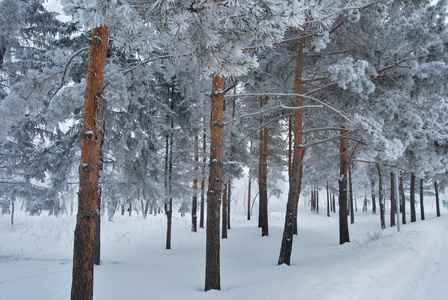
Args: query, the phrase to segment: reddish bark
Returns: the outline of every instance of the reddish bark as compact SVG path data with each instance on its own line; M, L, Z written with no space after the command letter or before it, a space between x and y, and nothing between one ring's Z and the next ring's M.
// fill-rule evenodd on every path
M209 175L209 184L207 194L207 209L206 232L206 261L205 284L205 291L213 289L220 290L220 215L221 195L223 180L223 131L224 77L214 74L212 82L211 111L211 118L210 133L211 135Z
M347 181L348 159L348 143L347 139L341 138L340 141L340 176L338 181L339 189L339 232L340 244L350 242L347 215L348 217L347 196ZM345 134L347 131L341 131L341 135Z
M289 188L286 212L284 228L279 258L278 261L278 265L285 264L290 265L290 259L292 251L293 239L294 233L297 233L297 213L303 173L303 158L306 150L301 146L303 141L303 135L302 131L303 123L303 119L302 110L297 109L294 113L294 128L293 151L292 164L289 176ZM305 45L305 40L301 40L299 44L299 48L296 65L295 74L295 94L303 94L303 87L302 74L305 55L304 50ZM303 97L298 96L295 100L295 107L299 107L303 106Z
M93 247L95 228L95 217L99 214L98 207L98 185L100 158L100 149L102 137L102 114L103 100L102 96L108 39L108 26L102 26L93 29L92 42L91 40L86 86L84 112L84 118L82 134L81 163L79 170L79 182L77 222L74 237L73 273L71 293L71 299L92 299L93 295Z

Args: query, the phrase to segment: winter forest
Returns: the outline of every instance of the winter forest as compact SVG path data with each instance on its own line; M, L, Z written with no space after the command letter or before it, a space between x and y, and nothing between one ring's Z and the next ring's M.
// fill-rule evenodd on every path
M226 0L0 0L0 298L11 299L121 299L125 297L167 299L377 299L442 299L448 291L444 285L448 275L447 242L448 220L443 215L448 177L448 40L447 1L404 0ZM121 294L128 276L136 286ZM41 278L37 269L50 270Z

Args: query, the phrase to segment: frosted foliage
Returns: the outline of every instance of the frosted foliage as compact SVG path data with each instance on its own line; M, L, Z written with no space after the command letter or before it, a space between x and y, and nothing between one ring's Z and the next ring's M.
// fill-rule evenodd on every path
M375 86L371 79L372 76L375 77L377 76L375 69L366 61L360 60L355 61L352 57L348 57L338 61L338 63L328 68L332 80L336 81L341 88L345 90L347 89L353 92L358 94L362 97L365 97L375 91Z
M0 122L0 140L2 143L5 139L11 127L19 121L24 115L27 109L24 101L20 101L20 96L15 93L16 92L11 92L5 99L0 102L0 118L3 122Z
M7 50L12 43L14 43L14 39L19 36L19 25L23 18L23 12L24 6L21 1L11 0L5 0L0 2L0 26L1 30L0 33L0 48L4 48Z
M200 1L192 4L191 1L174 1L160 0L155 3L154 7L163 17L161 24L165 28L159 27L161 31L169 33L172 39L173 51L179 54L193 53L195 59L206 76L215 73L223 75L232 75L236 76L244 74L258 65L257 60L249 51L242 51L246 48L256 46L269 46L273 43L281 40L286 27L286 20L284 16L287 10L286 5L282 2L266 0L262 1L245 0L225 2L221 1Z
M147 29L148 23L143 21L139 13L131 1L119 0L110 0L106 1L98 0L61 0L61 3L64 7L65 14L71 15L83 25L89 28L94 28L102 25L106 25L110 27L110 32L111 40L114 45L123 49L128 52L133 48L140 48L149 51L156 47L157 39L153 31Z
M84 95L86 83L85 79L80 82L80 83L68 86L62 89L58 94L52 101L44 115L47 121L47 125L50 130L56 127L60 123L71 117L73 112L77 109L83 107L84 101Z
M352 9L354 10L349 10L347 14L347 21L351 23L356 23L360 20L361 16L361 14L359 10L357 9Z
M108 65L106 68L106 72L105 77L107 81L106 84L110 85L112 88L106 89L104 98L107 103L107 108L116 111L120 111L125 109L129 103L129 99L127 91L128 89L126 85L127 80L125 75L123 75L119 67L115 65Z
M311 41L311 46L315 48L313 49L317 52L319 52L327 47L331 40L329 36L328 32L324 32L322 36L315 38Z

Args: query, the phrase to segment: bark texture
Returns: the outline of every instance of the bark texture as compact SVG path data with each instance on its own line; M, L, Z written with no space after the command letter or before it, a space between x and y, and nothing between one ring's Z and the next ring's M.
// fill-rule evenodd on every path
M204 217L205 209L205 171L207 158L206 157L206 130L205 126L203 130L202 145L202 156L203 156L201 168L201 190L200 211L200 228L204 228L204 223L205 215Z
M420 179L420 206L421 220L425 220L424 202L424 194L423 196L424 190L423 183L423 179Z
M379 191L379 195L380 215L380 219L381 229L385 229L386 228L385 217L385 205L384 201L383 182L383 176L381 170L381 168L379 164L376 164L377 169L379 178L379 185L378 187Z
M404 190L403 175L403 174L404 173L400 172L399 184L400 200L400 205L402 216L402 224L406 224L406 202Z
M198 196L197 198L198 192L198 179L196 176L193 180L193 184L192 189L193 187L192 207L191 211L192 221L192 225L191 229L193 232L197 232L197 204ZM198 143L199 137L196 135L194 139L194 161L195 163L194 168L195 174L197 174L199 157L198 148Z
M259 226L262 230L262 236L269 236L268 227L268 202L267 179L267 171L268 141L268 137L269 131L266 125L260 132L260 136L259 173Z
M104 73L106 60L108 39L108 26L102 26L93 29L92 40L90 44L90 50L87 75L86 90L84 98L85 102L84 109L84 117L82 134L81 163L79 171L78 213L76 226L74 236L74 244L73 267L71 295L71 300L81 300L92 299L93 295L93 268L94 264L93 255L93 245L95 229L95 217L98 213L98 187L99 169L100 149L103 131L102 130L102 110L103 102L102 95L104 80Z
M222 200L222 224L221 228L222 234L221 238L224 239L228 238L227 237L227 232L228 226L227 228L228 217L227 219L228 214L227 191L228 191L227 186L227 181L224 181L223 187Z
M390 197L391 201L390 214L390 225L391 227L396 225L395 219L396 211L396 200L397 198L395 194L395 173L393 172L390 173L391 183L391 189Z
M411 222L416 222L416 218L415 201L415 182L416 178L414 173L411 174L410 194L410 204L411 218Z
M348 143L347 139L342 138L340 141L340 174L338 182L339 188L339 235L340 239L339 243L342 244L350 242L347 215L348 211L347 198L347 179L348 157ZM341 136L347 132L345 131L341 131Z
M295 110L294 115L294 128L293 153L291 169L289 173L289 188L286 212L284 228L282 239L280 252L278 261L278 265L285 264L290 265L290 259L292 251L293 239L294 232L297 232L297 218L298 204L301 188L303 172L303 158L305 153L305 149L302 145L303 139L303 135L302 131L303 125L303 116L301 110ZM304 59L304 46L305 41L301 40L299 44L299 48L296 65L295 74L295 94L303 94L303 86L302 75ZM295 107L299 107L303 106L303 97L296 97L295 102Z
M435 192L436 202L436 216L439 217L441 216L440 207L440 202L439 198L438 185L436 181L434 181Z
M213 289L220 290L220 215L221 195L223 180L223 113L224 97L223 93L224 89L224 77L214 74L212 82L211 111L211 119L210 132L211 136L210 153L210 163L209 184L207 194L207 209L206 232L206 261L205 284L205 291Z

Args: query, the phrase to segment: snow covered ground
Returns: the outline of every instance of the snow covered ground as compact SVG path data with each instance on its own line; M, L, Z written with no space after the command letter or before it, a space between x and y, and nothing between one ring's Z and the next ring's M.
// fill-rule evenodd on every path
M201 228L197 234L190 231L190 214L185 217L174 216L172 250L165 250L165 215L149 216L145 219L135 213L132 217L116 215L113 222L108 222L106 216L102 222L102 265L95 269L94 299L257 299L448 299L448 212L443 208L441 218L436 218L433 206L427 207L427 220L409 223L401 227L401 232L397 233L395 227L380 231L379 226L379 215L359 212L355 215L355 224L350 225L351 244L338 245L338 219L335 213L329 218L323 213L317 216L301 205L299 223L299 235L295 239L291 266L277 266L283 223L282 213L272 213L270 221L270 237L262 237L255 221L246 221L242 213L233 217L228 240L222 240L221 263L222 290L204 292L205 248L205 231ZM70 299L73 240L75 217L65 216L57 218L50 216L31 217L19 212L16 216L16 224L12 229L8 215L0 216L0 299L48 299Z

